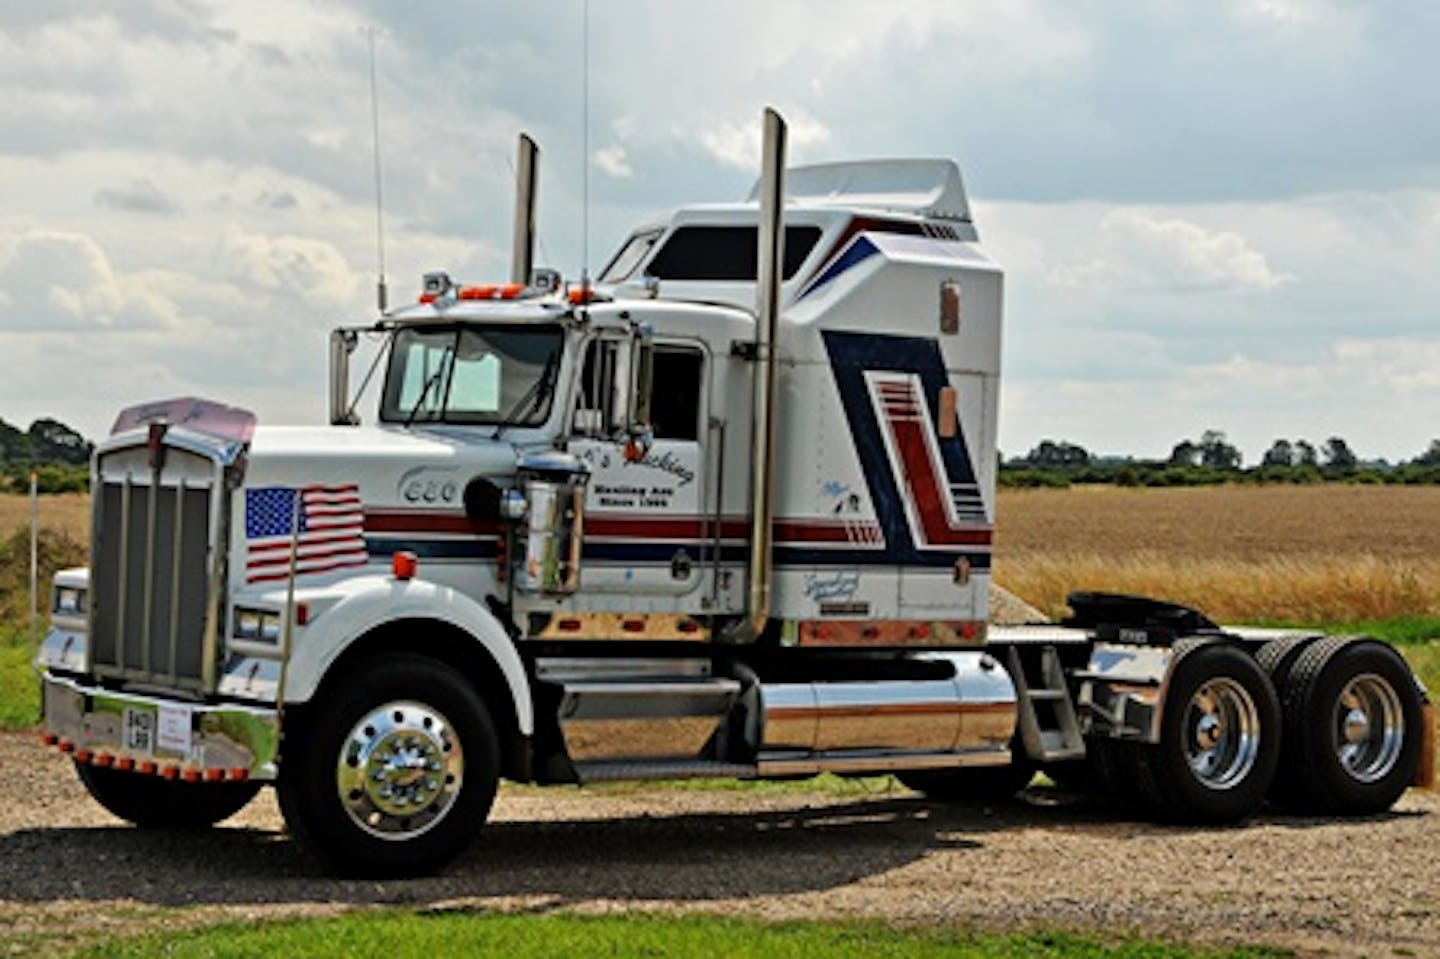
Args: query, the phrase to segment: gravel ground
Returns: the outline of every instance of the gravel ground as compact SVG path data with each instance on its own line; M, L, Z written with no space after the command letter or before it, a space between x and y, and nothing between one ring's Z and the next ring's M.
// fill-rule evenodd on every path
M116 935L206 923L328 913L360 906L396 903L435 909L700 910L773 919L869 917L910 925L963 924L987 928L1064 927L1083 931L1289 946L1306 956L1440 956L1440 907L1434 881L1440 796L1411 791L1392 814L1355 822L1268 816L1236 829L1185 829L1135 823L1079 797L1036 789L1021 803L996 808L932 805L901 787L873 792L763 794L744 791L505 789L480 843L438 878L393 882L332 879L288 839L269 791L221 827L201 834L152 834L125 827L90 801L64 759L29 735L2 734L0 752L0 954L27 955Z

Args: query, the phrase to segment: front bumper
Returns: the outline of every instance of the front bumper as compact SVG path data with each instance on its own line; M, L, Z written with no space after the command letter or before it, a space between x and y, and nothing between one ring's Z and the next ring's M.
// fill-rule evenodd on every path
M205 705L131 693L124 693L84 684L46 671L42 676L43 724L45 740L81 762L186 781L272 780L276 777L280 730L279 714L273 709L232 704Z

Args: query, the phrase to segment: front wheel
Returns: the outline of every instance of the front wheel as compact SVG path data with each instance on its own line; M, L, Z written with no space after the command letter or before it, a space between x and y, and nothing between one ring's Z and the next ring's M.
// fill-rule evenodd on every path
M1415 776L1424 737L1422 696L1407 665L1394 649L1376 641L1329 637L1312 644L1297 659L1285 685L1286 736L1281 771L1285 804L1314 812L1363 814L1385 811L1396 801Z
M76 762L75 767L80 779L95 800L108 811L140 828L151 829L197 829L209 827L231 816L248 804L262 786L259 782L190 783L156 778L131 771L122 771Z
M1275 775L1280 755L1280 709L1277 695L1269 676L1244 649L1224 644L1208 644L1183 652L1174 670L1166 696L1158 744L1133 746L1134 780L1142 800L1157 818L1175 821L1218 824L1241 821L1259 808Z
M450 667L422 657L394 656L375 660L348 676L343 687L335 690L308 712L315 717L312 727L292 735L277 784L281 807L294 834L312 844L327 859L348 875L404 876L431 873L463 851L488 815L498 783L498 745L488 711L470 684Z

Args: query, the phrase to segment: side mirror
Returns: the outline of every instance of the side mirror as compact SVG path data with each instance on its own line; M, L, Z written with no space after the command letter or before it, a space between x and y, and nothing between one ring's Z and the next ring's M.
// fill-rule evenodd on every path
M349 374L350 358L358 344L358 335L354 330L338 329L331 331L330 340L329 388L329 422L333 425L358 425L359 421L352 410L349 398Z
M628 343L618 342L614 351L614 371L608 427L610 435L628 440L646 435L650 433L651 401L653 387L654 347L652 329L646 324L637 324Z
M631 346L632 360L630 364L632 379L630 392L631 404L627 427L632 437L639 435L649 435L651 428L654 358L653 329L647 324L638 324Z

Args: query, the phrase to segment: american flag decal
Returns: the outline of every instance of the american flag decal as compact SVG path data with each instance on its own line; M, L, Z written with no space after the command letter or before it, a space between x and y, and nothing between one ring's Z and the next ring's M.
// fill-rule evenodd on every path
M299 505L296 562L296 574L318 573L340 568L366 565L367 556L363 534L363 512L357 485L338 486L266 487L245 490L245 526L247 549L246 582L287 579L290 572L292 528L296 523L297 497Z

